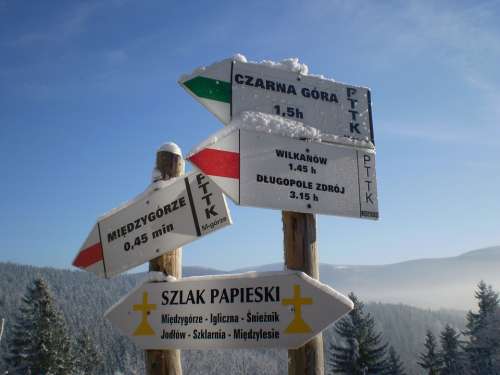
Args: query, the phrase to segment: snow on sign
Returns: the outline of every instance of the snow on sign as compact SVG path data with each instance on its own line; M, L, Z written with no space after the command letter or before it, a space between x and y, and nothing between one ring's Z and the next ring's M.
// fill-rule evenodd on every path
M279 63L260 64L247 62L243 56L239 55L232 59L227 59L204 68L198 69L191 74L182 76L179 82L188 92L226 125L236 116L245 111L251 111L277 115L295 120L317 128L324 133L361 140L374 142L371 108L370 89L336 82L332 80L305 74L306 73Z
M269 273L250 273L233 275L193 277L170 281L148 282L135 289L107 311L105 315L123 334L131 338L135 344L144 349L189 349L273 347L296 348L304 344L327 326L347 313L353 308L352 301L338 292L301 272L271 272Z
M228 132L221 130L221 136L212 136L213 142L205 142L186 158L217 184L237 204L309 213L318 213L372 219L378 219L378 209L374 150L337 144L328 144L301 140L288 137L236 128Z
M193 172L188 175L169 180L165 186L149 194L145 194L138 199L114 211L100 219L92 230L72 265L105 277L111 277L163 254L195 240L200 237L231 224L231 219L225 199L220 189L203 174Z

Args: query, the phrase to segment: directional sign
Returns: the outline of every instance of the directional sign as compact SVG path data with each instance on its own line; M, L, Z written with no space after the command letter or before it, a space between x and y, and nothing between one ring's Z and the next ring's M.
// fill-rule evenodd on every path
M191 154L188 159L220 187L235 203L247 206L263 207L310 213L319 213L373 219L378 219L378 209L374 150L340 145L312 142L281 136L235 128L235 130L220 137L214 136L214 142L205 146Z
M106 312L105 316L125 335L131 338L135 344L144 349L189 349L273 347L296 348L304 344L327 326L347 313L353 308L352 302L342 294L300 272L272 272L234 275L194 277L177 280L146 283L134 290Z
M357 139L374 141L371 108L370 89L339 83L332 80L307 75L262 64L251 63L227 59L203 69L199 69L190 75L183 76L179 82L188 92L226 125L236 116L245 111L251 111L277 115L299 121L319 129L323 133L349 137Z
M225 199L220 189L203 174L193 172L188 175L170 180L166 186L130 203L99 220L92 230L72 265L105 277L111 277L163 254L195 240L200 237L231 224L231 219Z

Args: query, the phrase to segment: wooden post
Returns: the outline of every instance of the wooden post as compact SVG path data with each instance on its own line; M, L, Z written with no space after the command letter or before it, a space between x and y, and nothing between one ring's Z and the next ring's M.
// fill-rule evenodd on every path
M282 216L284 236L284 257L285 265L288 269L302 271L315 279L319 279L319 258L316 243L316 225L315 216L312 214L282 211ZM288 350L288 375L324 375L323 343L322 334L320 333L303 346L294 350Z
M181 358L180 350L146 350L145 354L146 370L146 375L182 375ZM184 163L181 152L177 145L170 143L164 145L157 151L156 158L156 171L159 179L164 180L180 176L184 174ZM149 262L149 271L159 271L171 276L178 278L182 278L182 248L178 248L161 256L154 259Z

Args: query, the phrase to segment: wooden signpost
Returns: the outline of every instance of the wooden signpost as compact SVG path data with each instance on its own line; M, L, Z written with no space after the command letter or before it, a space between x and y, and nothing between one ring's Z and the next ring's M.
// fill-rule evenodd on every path
M289 269L300 270L319 280L319 262L316 244L316 226L314 212L371 219L379 218L375 170L375 149L369 150L346 146L319 145L292 139L284 140L275 135L252 134L242 129L204 144L189 156L189 160L208 175L237 204L282 209L285 265ZM374 143L370 89L348 85L267 64L249 63L243 58L225 60L183 76L179 82L192 96L225 124L230 126L232 120L246 111L265 113L300 122L336 139L340 137ZM318 335L300 349L289 351L289 375L321 375L324 371L322 336ZM325 160L327 164L316 163L314 157Z
M145 365L147 375L182 375L181 355L180 350L147 350L145 353ZM184 175L185 165L180 148L175 144L166 144L157 151L156 158L155 171L158 172L158 181L167 180ZM149 261L149 271L156 272L162 272L179 280L182 276L182 248L177 248Z
M319 280L319 254L316 241L316 220L313 214L283 211L282 215L284 239L284 258L286 269L301 271L305 273L315 280ZM297 349L292 349L288 351L288 371L289 375L322 375L324 371L323 344L322 334L318 334L304 345Z
M348 85L286 69L275 64L255 64L240 57L225 60L182 77L179 82L192 96L228 126L224 131L211 137L191 153L187 159L199 169L183 177L184 167L180 149L174 144L165 145L158 151L156 159L156 177L166 182L98 220L74 261L74 265L105 277L111 277L149 260L149 271L161 271L163 276L138 286L107 311L105 315L119 330L146 351L146 371L148 375L181 375L180 349L281 347L289 349L289 375L322 375L324 371L322 329L352 310L353 304L348 298L319 282L319 263L316 239L316 213L377 220L379 215L375 167L375 153L370 89ZM285 272L280 272L182 278L181 246L232 223L222 191L238 204L282 210ZM289 134L277 134L270 128L249 128L233 121L243 114L255 113L280 120L285 128L290 129L301 124L322 134L321 139L301 139Z

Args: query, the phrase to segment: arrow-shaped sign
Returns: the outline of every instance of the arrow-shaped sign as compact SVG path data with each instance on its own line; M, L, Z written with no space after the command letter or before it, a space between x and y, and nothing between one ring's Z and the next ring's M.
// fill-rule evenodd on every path
M220 189L203 174L193 172L185 176L173 179L165 186L132 202L100 219L93 228L74 261L72 265L105 277L111 277L193 241L200 237L231 224L230 214L224 197Z
M190 75L184 75L179 82L186 90L191 95L217 117L223 124L228 125L234 117L246 111L260 112L280 116L301 122L319 129L322 133L374 142L371 108L370 89L344 84L335 81L263 64L251 63L234 59L227 59L202 69L198 69Z
M251 273L236 275L194 277L171 281L152 282L141 285L108 310L105 315L113 325L142 349L188 349L277 347L293 349L303 345L330 324L349 312L354 306L348 298L327 286L301 272L272 272L270 273Z
M288 137L236 128L228 134L225 127L222 136L212 136L213 142L206 142L187 158L191 162L219 186L235 203L247 206L263 207L309 213L319 213L373 219L378 219L378 210L374 150L341 145L305 141Z

